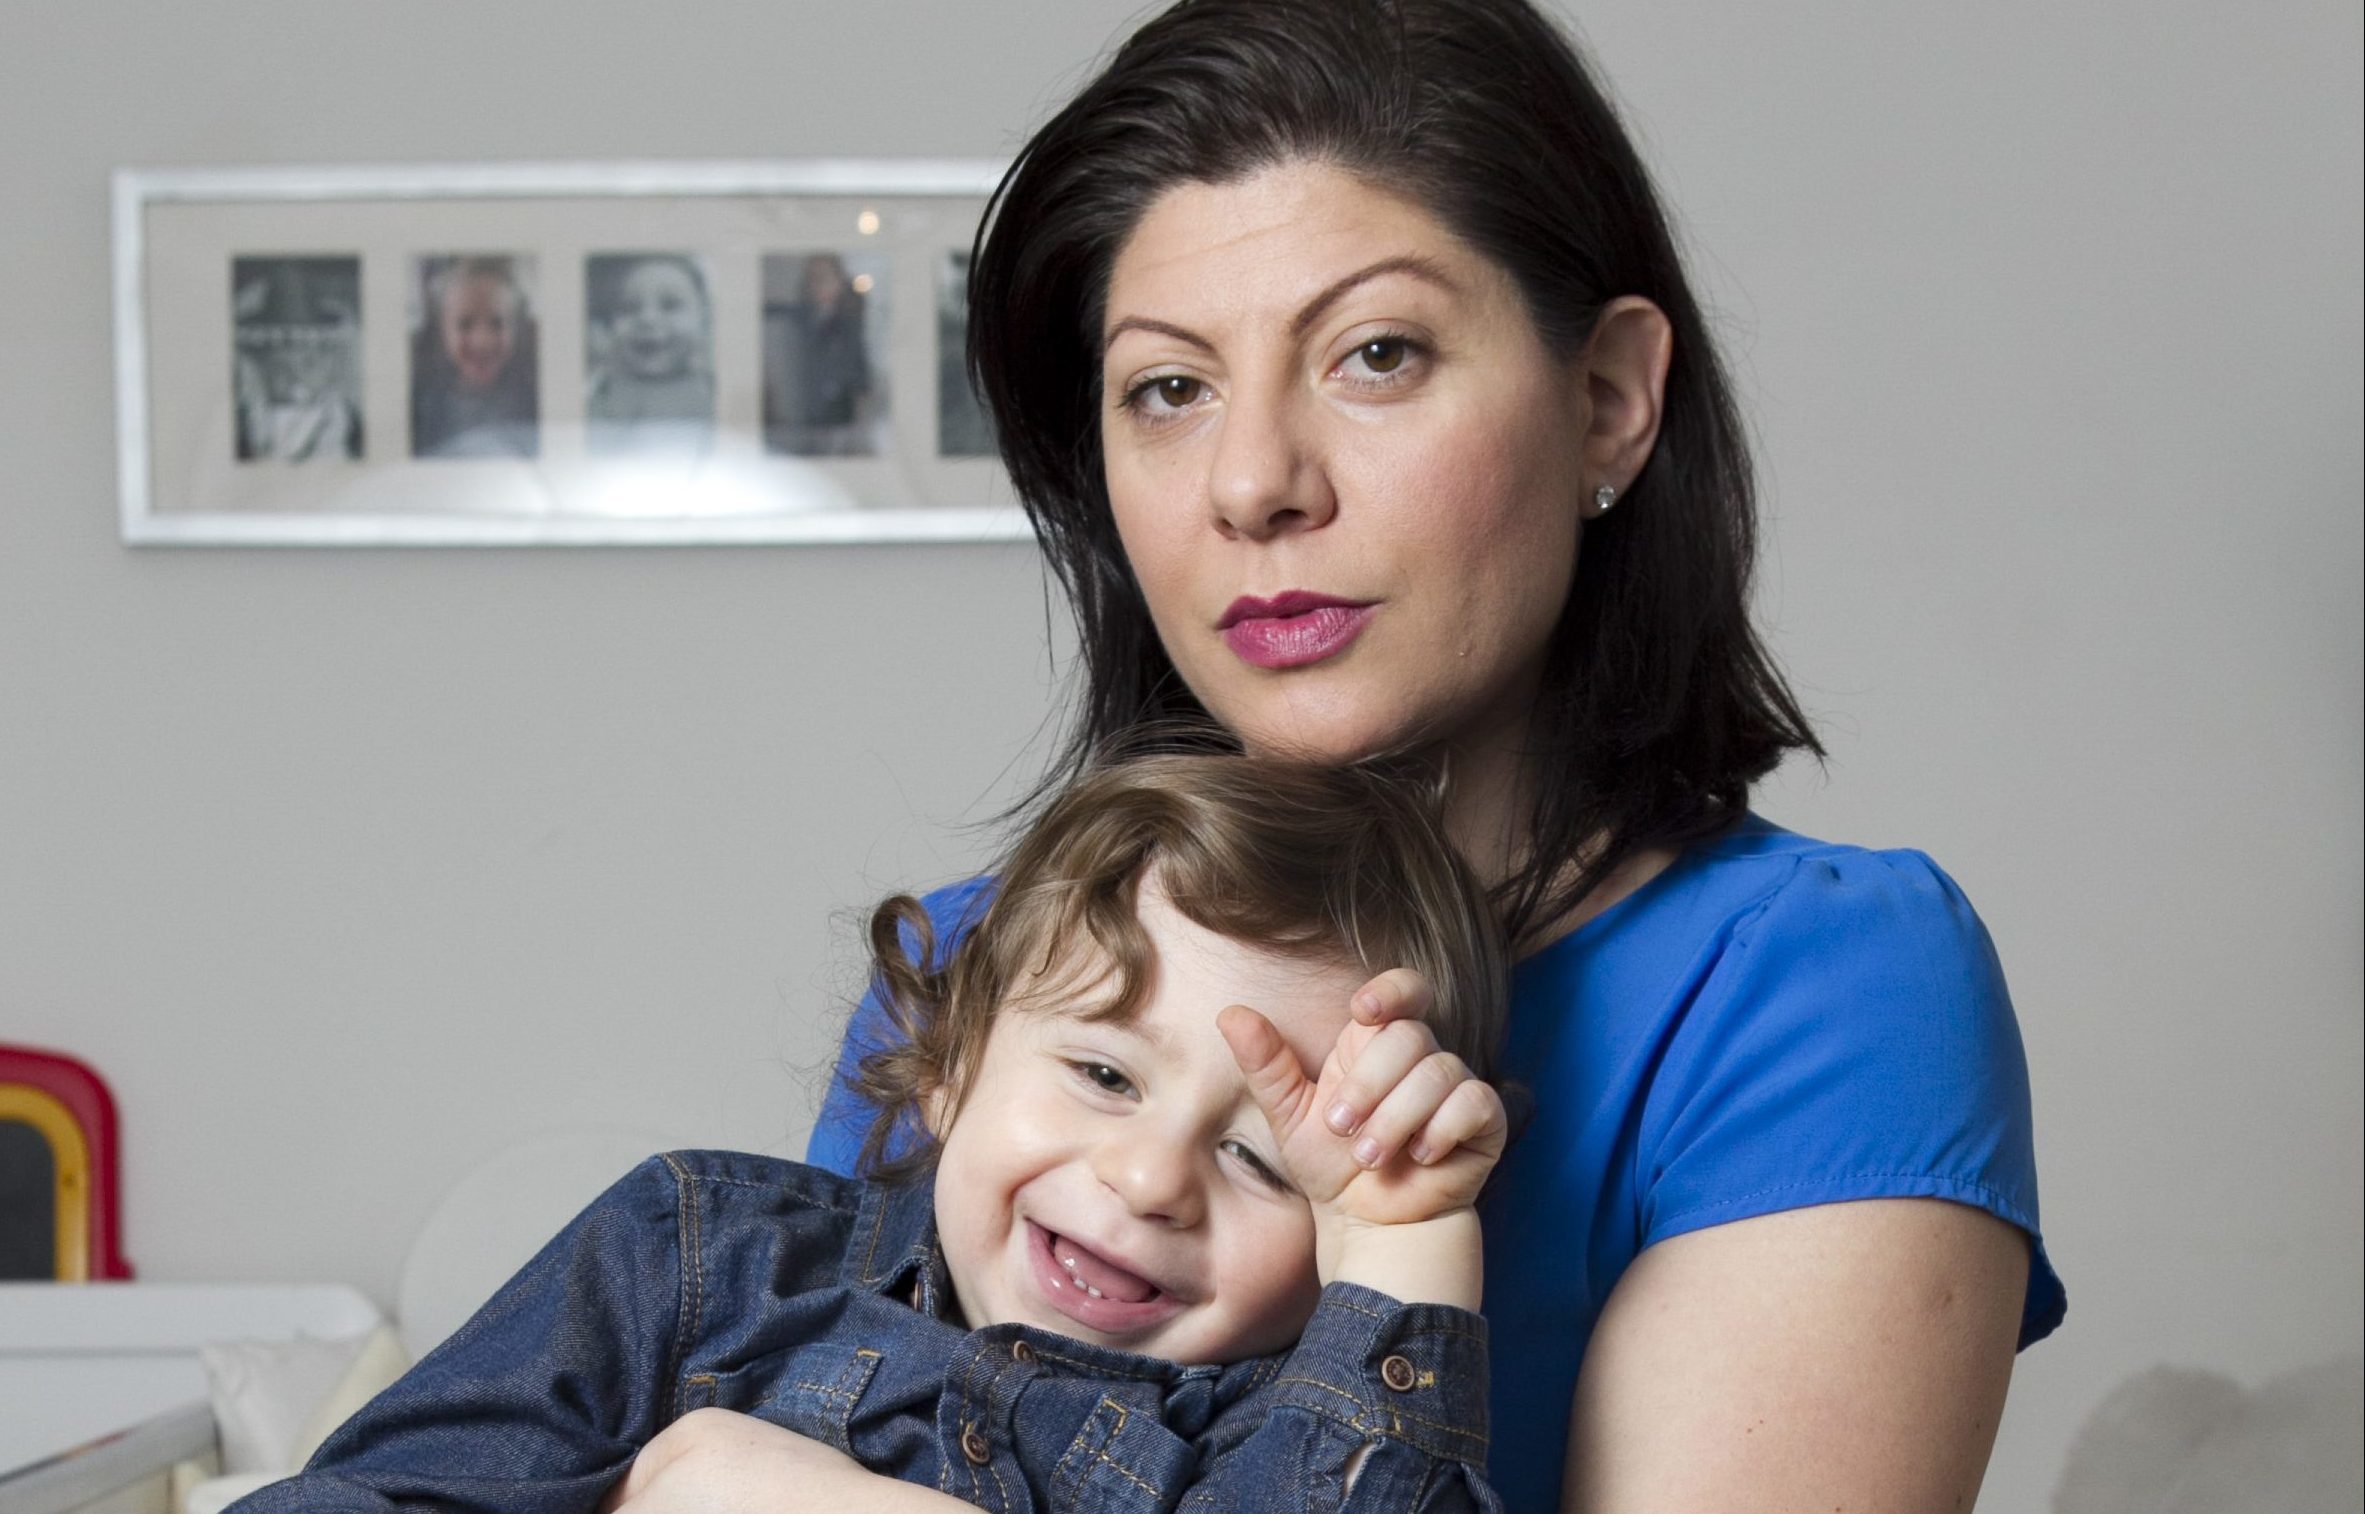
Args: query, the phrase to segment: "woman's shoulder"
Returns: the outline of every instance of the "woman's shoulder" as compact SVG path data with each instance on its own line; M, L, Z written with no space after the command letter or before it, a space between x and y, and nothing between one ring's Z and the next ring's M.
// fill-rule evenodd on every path
M1753 814L1717 835L1693 844L1644 888L1572 936L1583 956L1629 951L1674 951L1696 961L1700 953L1745 952L1808 967L1838 958L1879 958L1959 968L1965 957L1984 960L1993 957L1985 929L1956 881L1925 852L1911 848L1877 848L1827 841L1793 832Z
M1990 936L1955 881L1921 850L1844 845L1799 835L1754 817L1691 850L1661 878L1670 885L1620 928L1631 940L1596 944L1602 964L1569 981L1580 1020L1593 1019L1589 1054L1630 1070L1626 1098L1616 1099L1648 1180L1638 1198L1642 1244L1716 1223L1825 1202L1891 1197L1943 1198L1982 1208L2039 1236L2030 1088L2017 1017ZM2039 1244L2024 1331L2031 1340L2059 1320L2062 1293Z
M1782 870L1745 935L1756 944L1825 945L1835 934L1860 947L1889 946L1909 950L1948 945L1988 952L1986 932L1960 886L1929 854L1913 847L1877 848L1813 839L1753 817L1727 844L1737 856L1778 864Z
M1927 854L1911 848L1873 848L1818 840L1752 817L1693 847L1637 894L1578 932L1562 971L1543 963L1533 987L1555 998L1572 995L1612 1019L1637 1016L1629 1031L1674 1047L1716 1048L1724 1054L1866 1056L1899 1051L1903 1026L1923 1045L1985 1043L2016 1074L2019 1060L2017 1028L1999 960L1984 925L1955 881Z

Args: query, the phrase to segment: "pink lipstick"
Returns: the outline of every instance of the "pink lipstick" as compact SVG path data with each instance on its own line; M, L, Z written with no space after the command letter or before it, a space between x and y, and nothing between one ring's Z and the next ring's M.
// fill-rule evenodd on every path
M1274 671L1319 663L1344 651L1359 635L1375 613L1378 605L1300 590L1289 590L1266 600L1247 595L1232 602L1216 625L1234 654L1254 666Z

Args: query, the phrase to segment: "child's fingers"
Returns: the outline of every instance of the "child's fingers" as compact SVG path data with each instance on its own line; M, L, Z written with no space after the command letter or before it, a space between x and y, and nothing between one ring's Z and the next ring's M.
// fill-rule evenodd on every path
M1363 984L1351 998L1350 1008L1355 1021L1365 1025L1381 1025L1392 1021L1425 1019L1434 1003L1433 991L1425 978L1417 971L1407 968L1395 968L1380 974Z
M1230 1005L1218 1013L1217 1026L1276 1137L1284 1141L1303 1120L1314 1090L1290 1047L1269 1020L1256 1010L1243 1005Z
M1457 1056L1434 1049L1406 1071L1362 1125L1352 1150L1358 1165L1373 1169L1384 1164L1417 1133L1432 1121L1459 1086L1471 1080L1468 1069Z
M1486 1083L1470 1077L1452 1091L1424 1127L1411 1137L1404 1149L1415 1162L1428 1166L1465 1147L1493 1156L1500 1156L1508 1136L1507 1115L1499 1093Z
M1339 1083L1328 1092L1324 1118L1331 1132L1342 1136L1358 1134L1373 1111L1417 1064L1437 1049L1434 1035L1419 1021L1397 1020L1384 1025L1369 1035L1344 1065ZM1339 1041L1342 1055L1359 1033L1350 1026Z

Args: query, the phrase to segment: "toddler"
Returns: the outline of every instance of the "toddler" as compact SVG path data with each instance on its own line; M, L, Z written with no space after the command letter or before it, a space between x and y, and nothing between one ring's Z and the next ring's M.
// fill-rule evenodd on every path
M531 261L498 255L451 255L422 259L423 319L414 335L411 403L413 456L427 458L534 456L538 450L538 360L536 330L520 279Z
M711 310L705 278L694 258L677 254L599 255L588 259L587 359L590 371L585 403L587 449L595 451L704 447L711 434L715 412Z
M995 896L960 944L939 954L917 901L892 899L873 916L874 983L907 1039L863 1063L865 1090L880 1110L860 1182L770 1157L678 1152L650 1160L596 1202L454 1337L328 1440L304 1475L256 1493L240 1510L385 1509L409 1501L506 1511L701 1506L700 1458L751 1445L772 1451L778 1507L960 1500L991 1509L1499 1508L1484 1480L1486 1358L1474 1200L1507 1140L1502 1101L1485 1080L1501 1021L1507 969L1489 909L1423 801L1381 777L1231 756L1181 754L1105 766L1057 799L997 870ZM1380 969L1417 971L1436 992L1429 1018L1369 1025L1349 1008ZM1349 1135L1332 1130L1327 1112L1345 1090L1374 1112Z

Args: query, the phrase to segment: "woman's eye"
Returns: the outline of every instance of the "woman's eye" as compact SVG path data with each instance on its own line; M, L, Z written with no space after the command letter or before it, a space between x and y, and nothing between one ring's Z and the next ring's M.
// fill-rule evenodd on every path
M1400 336L1383 336L1366 341L1354 349L1340 365L1355 364L1364 377L1383 379L1396 378L1419 354L1418 344L1409 338Z
M1135 386L1126 396L1127 406L1155 415L1187 409L1204 396L1207 387L1204 381L1185 375L1172 374L1150 378Z

